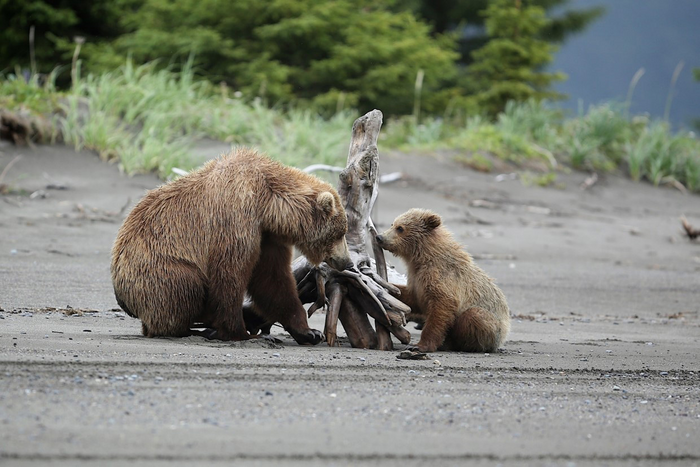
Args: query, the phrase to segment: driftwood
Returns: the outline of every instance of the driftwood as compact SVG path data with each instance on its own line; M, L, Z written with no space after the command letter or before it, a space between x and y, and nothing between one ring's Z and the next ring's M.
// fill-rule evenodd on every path
M689 239L694 240L699 236L700 236L700 229L696 229L691 225L690 224L685 217L682 217L681 220L682 225Z
M324 333L329 346L337 345L337 321L341 322L353 347L393 350L392 334L401 342L407 345L410 341L410 333L403 327L406 323L405 315L411 309L392 295L398 295L398 290L387 281L387 270L383 251L376 243L376 231L370 215L378 194L378 157L377 140L382 123L382 113L376 109L354 121L346 168L340 172L338 190L348 218L348 231L346 239L355 268L344 271L336 271L325 264L315 267L302 255L291 264L302 303L313 303L308 311L310 317L316 310L328 306ZM375 329L370 323L369 316L375 320ZM374 256L374 266L369 254L370 248Z
M585 179L581 184L580 187L582 190L586 190L594 185L598 182L598 174L594 171L590 176Z
M27 110L22 108L15 111L10 111L0 108L0 139L4 139L12 141L16 145L21 146L44 142L50 140L54 132L51 124L48 119L42 116L34 115Z
M303 169L304 172L308 173L312 173L318 171L336 172L339 173L346 169L343 167L334 166L323 164L313 164ZM391 183L402 179L404 175L400 172L395 172L387 174L381 175L378 180L379 184ZM177 171L182 169L173 168L173 172L178 173ZM187 172L182 171L186 174Z

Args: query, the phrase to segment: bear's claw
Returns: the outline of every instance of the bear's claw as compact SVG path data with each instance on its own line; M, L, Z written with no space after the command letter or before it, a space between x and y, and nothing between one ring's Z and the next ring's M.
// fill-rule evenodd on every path
M309 329L304 332L296 332L290 331L290 333L296 342L301 345L316 345L325 340L323 333L315 329Z

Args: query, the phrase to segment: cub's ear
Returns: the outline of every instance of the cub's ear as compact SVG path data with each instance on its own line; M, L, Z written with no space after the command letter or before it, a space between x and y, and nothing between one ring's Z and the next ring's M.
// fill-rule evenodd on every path
M441 224L441 218L438 214L432 213L428 213L424 219L424 222L427 229L432 230L440 226Z
M327 214L332 214L335 209L335 199L332 193L326 191L320 193L317 198L317 203L320 209L321 209Z

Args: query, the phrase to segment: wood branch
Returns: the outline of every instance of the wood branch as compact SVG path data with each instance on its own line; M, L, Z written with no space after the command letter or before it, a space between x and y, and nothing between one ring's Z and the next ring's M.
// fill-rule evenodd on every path
M324 308L328 304L329 300L326 296L325 287L325 275L321 269L316 268L315 271L317 298L317 299L308 310L308 317L311 317L316 310L320 308Z
M3 182L6 175L9 171L12 166L22 158L22 157L23 156L19 155L15 157L8 163L0 174L0 194L4 194L5 192L6 186ZM9 189L6 190L9 191Z
M301 169L307 173L312 173L318 171L323 171L340 173L345 169L344 167L325 165L327 164L314 164ZM388 174L380 175L378 181L379 184L391 183L402 179L404 175L402 172L393 172ZM184 172L185 175L187 172L180 169L172 168L173 172L183 175L177 171Z
M379 350L383 350L387 351L393 349L393 344L391 339L391 335L388 329L384 325L375 322L376 333L377 339L377 344L376 348Z
M339 318L339 314L343 296L347 293L347 289L339 283L335 282L330 284L327 288L329 295L329 306L326 316L324 332L328 345L332 347L337 345L337 323Z
M389 293L395 296L400 296L400 289L391 283L387 279L387 272L386 263L385 260L381 272L379 265L378 267L379 262L377 262L377 266L374 268L378 271L376 272L370 267L366 267L361 270L362 273L370 277L378 284L389 291ZM372 259L372 265L375 265L375 261Z
M375 266L378 276L384 281L382 285L386 288L388 283L387 280L387 273L386 262L383 248L380 247L376 239L378 233L372 220L370 217L368 227L370 239L375 260ZM374 204L373 200L372 204Z
M297 291L303 303L307 303L306 297L313 297L317 295L316 288L316 284L314 280L315 276L314 269L307 271L307 273L301 280L297 285Z
M580 187L582 190L586 190L594 185L598 182L598 174L594 171L590 176L585 179L581 184Z
M694 240L699 236L700 236L700 229L696 229L691 225L690 224L685 217L681 217L681 222L684 229L689 239Z
M345 169L342 167L332 166L324 164L313 164L303 169L304 172L308 173L312 173L316 171L322 171L337 172L341 172Z
M377 347L377 336L368 319L367 314L359 310L355 305L352 300L343 300L340 309L339 318L345 330L352 347L368 349Z
M401 180L404 176L405 175L401 172L391 172L393 173L385 174L381 175L379 179L379 184L385 184L392 183L396 181Z
M403 344L408 345L411 340L411 335L409 331L405 327L401 326L392 325L387 328L391 334L395 337ZM391 348L386 350L392 350Z

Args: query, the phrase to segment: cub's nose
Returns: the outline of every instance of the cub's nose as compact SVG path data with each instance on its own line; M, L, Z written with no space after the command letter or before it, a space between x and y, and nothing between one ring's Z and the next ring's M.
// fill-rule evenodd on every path
M382 235L377 235L376 238L377 243L380 245L383 243L384 239Z

